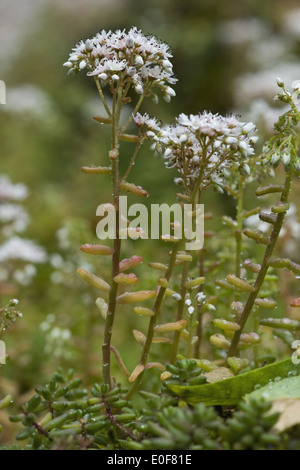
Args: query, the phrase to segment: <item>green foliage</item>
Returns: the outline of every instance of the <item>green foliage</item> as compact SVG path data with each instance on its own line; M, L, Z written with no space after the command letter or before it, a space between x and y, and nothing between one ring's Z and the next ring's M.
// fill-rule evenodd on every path
M226 424L222 424L219 429L220 434L224 442L224 447L235 450L260 450L275 449L280 443L280 437L270 430L275 424L279 417L279 413L269 413L271 406L270 402L259 400L252 400L248 403L240 403L238 411L234 413L233 417L227 420Z
M169 385L178 383L181 385L196 385L203 384L207 381L204 375L202 375L202 369L197 365L197 361L190 359L179 359L174 365L170 364L166 364L166 370L172 374L165 383Z
M15 423L20 422L23 426L16 436L17 441L25 441L24 449L30 450L55 449L82 449L108 447L121 436L131 435L130 428L135 417L135 412L130 404L124 398L125 391L117 386L110 390L108 386L95 384L89 392L86 388L82 388L82 379L74 377L74 370L70 369L64 377L60 369L53 376L50 382L43 387L36 388L36 394L23 405L21 413L10 417L11 421Z
M214 383L202 385L187 386L170 384L166 384L171 390L190 404L194 404L198 402L203 402L208 405L235 405L241 401L245 395L252 392L255 388L263 386L274 380L278 377L283 378L287 377L291 374L300 374L300 367L294 364L291 358L282 361L267 365L264 367L255 369Z

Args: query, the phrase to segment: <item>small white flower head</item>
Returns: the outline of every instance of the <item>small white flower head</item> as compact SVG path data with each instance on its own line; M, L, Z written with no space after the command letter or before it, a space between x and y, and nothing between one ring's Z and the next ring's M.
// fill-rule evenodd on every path
M86 69L88 76L94 76L98 77L104 81L103 86L107 83L111 85L118 80L125 89L129 83L137 94L142 94L146 91L148 96L154 96L150 90L155 87L160 88L165 99L169 101L171 97L175 96L175 92L172 87L177 81L173 74L173 67L171 62L172 54L167 44L159 41L156 37L146 36L137 27L133 27L127 32L126 30L108 31L103 30L90 39L84 41L80 41L73 49L68 59L63 65L69 69L69 73L76 73L82 70ZM108 76L104 78L102 74L106 74Z
M193 185L201 171L203 182L202 187L206 187L211 183L217 191L222 192L225 178L231 178L232 168L241 170L248 173L249 169L245 160L254 153L253 145L255 140L252 135L255 130L254 124L241 122L237 116L233 115L225 117L205 111L196 115L179 114L176 124L162 127L156 136L156 151L163 156L167 168L177 168L186 187L189 191L193 191Z
M188 308L188 312L191 316L193 314L195 309L193 308L195 307L191 306Z

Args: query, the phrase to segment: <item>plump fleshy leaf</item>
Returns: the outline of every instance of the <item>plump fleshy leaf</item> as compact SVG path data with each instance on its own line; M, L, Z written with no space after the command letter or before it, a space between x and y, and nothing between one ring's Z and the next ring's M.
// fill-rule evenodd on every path
M213 383L195 386L183 386L165 383L169 388L185 401L192 405L199 402L202 402L209 406L218 405L235 405L247 395L255 390L259 386L263 387L268 384L270 380L274 380L277 377L286 378L293 374L296 376L300 375L300 365L294 364L291 358L290 358L232 377Z

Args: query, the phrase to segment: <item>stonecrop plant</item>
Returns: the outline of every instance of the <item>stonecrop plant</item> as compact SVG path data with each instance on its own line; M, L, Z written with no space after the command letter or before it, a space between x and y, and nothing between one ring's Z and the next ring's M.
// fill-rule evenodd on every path
M300 299L294 294L287 306L280 298L280 271L285 268L295 275L295 291L299 290L300 265L281 255L280 236L289 209L293 182L300 174L300 111L298 103L299 85L288 91L281 79L276 79L280 90L277 99L290 107L276 122L272 138L262 146L255 124L233 114L226 116L204 111L188 115L183 112L169 125L140 111L147 97L158 103L160 96L168 102L176 95L173 87L177 81L173 73L172 54L168 45L134 27L127 31L101 32L76 44L64 65L72 75L82 72L95 82L104 115L93 117L97 122L111 128L111 142L106 161L82 167L82 172L94 178L91 184L101 185L101 178L111 178L112 200L103 202L105 214L115 214L113 241L101 244L89 240L79 248L88 257L111 257L111 273L109 279L100 272L91 272L79 266L77 272L100 296L94 296L104 322L101 359L102 377L90 390L81 387L81 380L73 377L74 371L58 371L47 385L36 389L36 393L11 420L24 424L17 437L30 449L180 449L289 449L288 438L275 427L280 417L276 410L270 413L272 398L299 398L299 369L297 355L291 355L300 329L300 321L291 317L290 309L300 307ZM151 269L158 273L155 288L151 279L148 290L135 288L140 281L133 269L144 261L138 252L126 253L145 233L143 227L121 217L120 196L129 193L139 198L151 197L151 193L130 180L130 174L135 161L147 142L162 161L162 170L169 179L168 169L178 171L174 181L174 204L178 203L183 216L180 222L170 220L169 232L161 236L166 246L164 259L151 260L143 272L143 287ZM114 344L114 330L127 322L126 315L140 316L145 330L133 329L132 341L141 347L140 355L131 371ZM204 243L200 246L190 246L191 239L186 235L185 203L189 205L189 216L194 222L204 203ZM224 214L219 224L209 203L213 191L230 198L234 213ZM136 144L124 174L119 173L125 142ZM255 207L256 200L271 199L270 208ZM112 375L112 360L120 367L120 378ZM135 399L137 392L144 402L137 407ZM125 237L135 239L131 244L122 245ZM268 229L260 230L262 221ZM212 223L215 230L206 230Z

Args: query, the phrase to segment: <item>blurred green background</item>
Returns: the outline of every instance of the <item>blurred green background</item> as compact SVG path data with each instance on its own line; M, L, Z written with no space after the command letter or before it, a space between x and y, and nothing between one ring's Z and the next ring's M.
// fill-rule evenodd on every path
M76 366L79 374L86 374L88 380L99 377L102 322L94 305L95 295L77 276L76 268L91 262L78 251L81 244L96 242L96 205L111 200L110 178L85 176L80 171L81 165L106 165L110 134L91 118L101 110L93 80L82 73L77 76L68 76L63 66L75 42L93 35L101 29L124 29L134 25L168 43L173 51L174 72L179 81L175 87L177 96L168 104L162 100L158 105L145 101L142 110L166 122L172 122L179 113L195 113L205 110L226 114L232 112L241 114L243 120L254 120L262 134L257 150L268 135L279 111L273 102L278 74L290 86L293 80L300 79L300 10L298 1L264 0L163 0L51 0L0 0L0 79L6 82L8 103L0 106L0 175L5 175L14 183L24 183L30 192L22 205L31 218L23 236L43 247L47 255L47 261L35 265L36 273L30 281L17 282L13 265L6 279L2 276L1 306L12 296L19 299L23 316L5 337L10 360L2 369L0 390L17 392L20 396L45 379L59 364ZM149 147L145 144L129 179L149 191L152 203L174 202L173 172L165 170L161 160L153 156ZM129 242L124 243L124 255L141 254L147 261L166 261L166 248L158 242ZM130 349L126 347L132 328L145 328L140 320L126 313L118 323L115 341L124 352L129 368L135 365ZM233 202L229 197L210 192L206 202L218 221L221 214L234 215ZM140 288L155 288L157 275L148 272L146 281L141 277ZM103 274L110 272L107 260L94 263L94 268ZM122 159L128 161L132 144L123 144ZM251 207L257 202L249 200L247 204Z

